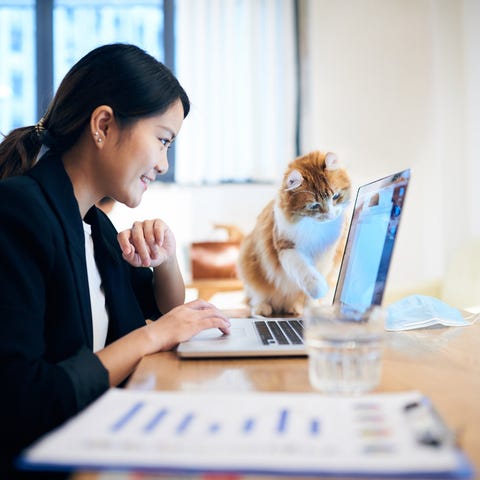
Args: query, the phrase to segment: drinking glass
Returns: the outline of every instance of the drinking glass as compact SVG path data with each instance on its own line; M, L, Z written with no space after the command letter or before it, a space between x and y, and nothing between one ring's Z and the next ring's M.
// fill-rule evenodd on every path
M378 306L374 306L364 311L339 305L322 305L312 301L305 305L304 314L304 335L308 353L309 373L309 379L312 386L322 392L332 394L359 394L368 392L375 389L380 383L384 337L385 310Z

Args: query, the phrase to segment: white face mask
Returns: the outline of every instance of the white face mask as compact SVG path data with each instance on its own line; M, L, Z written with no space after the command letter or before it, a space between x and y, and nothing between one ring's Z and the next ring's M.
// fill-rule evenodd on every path
M385 329L391 331L409 330L419 328L429 327L434 325L453 326L465 326L472 325L480 316L480 314L476 314L459 310L433 297L422 295L411 295L391 304L387 309L387 317Z

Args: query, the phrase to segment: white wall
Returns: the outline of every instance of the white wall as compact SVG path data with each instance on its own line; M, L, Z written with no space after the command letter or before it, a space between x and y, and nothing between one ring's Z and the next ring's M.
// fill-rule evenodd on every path
M302 146L303 152L314 149L333 150L343 160L356 184L411 167L412 179L389 280L388 292L416 290L441 281L451 256L467 238L480 234L480 217L477 213L477 185L480 179L480 164L477 160L480 149L480 64L477 51L480 44L480 3L476 0L306 0L302 2L304 27L305 87ZM214 223L235 223L246 231L253 227L256 215L276 191L276 186L245 186L191 187L154 185L145 196L142 206L133 211L116 207L112 217L119 228L127 227L134 218L163 217L176 232L185 271L188 275L188 260L183 255L189 241L206 239Z
M478 1L444 0L311 0L303 3L303 20L308 26L303 49L307 63L306 68L311 73L305 86L308 93L307 107L304 116L303 149L326 148L338 151L357 183L408 167L412 167L412 179L389 281L389 290L408 291L441 280L453 252L461 246L467 237L479 233L480 220L476 212L476 186L480 178L480 167L476 161L479 150L479 77L478 46L480 42L480 10Z
M476 0L469 0L464 2L463 21L465 27L463 33L463 53L465 68L466 117L466 156L468 160L468 182L467 186L469 211L470 232L480 239L480 216L477 209L479 204L478 197L478 186L480 178L480 67L479 55L480 35L480 2Z

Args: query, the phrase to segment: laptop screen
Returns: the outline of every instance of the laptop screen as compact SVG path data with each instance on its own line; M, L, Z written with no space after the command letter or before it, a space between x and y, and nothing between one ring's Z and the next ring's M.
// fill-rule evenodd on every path
M340 303L360 310L364 310L372 305L381 305L396 236L410 174L410 169L403 171L370 183L359 188L357 193L351 222L334 297L334 303Z

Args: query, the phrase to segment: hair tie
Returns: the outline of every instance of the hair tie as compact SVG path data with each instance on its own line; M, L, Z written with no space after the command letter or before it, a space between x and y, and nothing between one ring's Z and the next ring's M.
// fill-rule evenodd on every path
M42 137L42 135L45 131L46 130L44 126L44 117L42 117L37 123L34 128L35 130L36 135L40 138Z
M36 136L38 140L41 144L46 146L50 149L57 149L59 145L57 140L51 135L49 131L44 125L44 117L42 117L38 123L34 127L34 131Z

